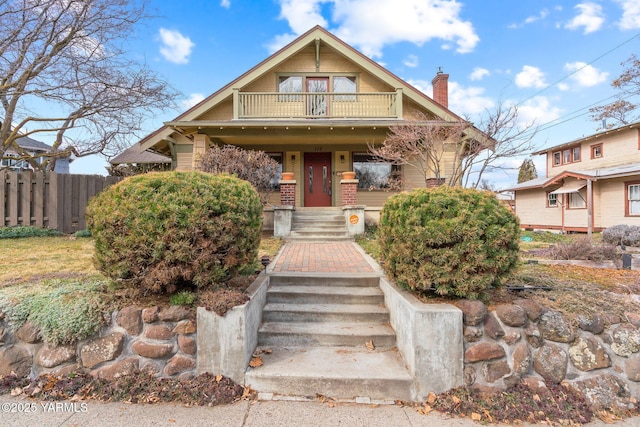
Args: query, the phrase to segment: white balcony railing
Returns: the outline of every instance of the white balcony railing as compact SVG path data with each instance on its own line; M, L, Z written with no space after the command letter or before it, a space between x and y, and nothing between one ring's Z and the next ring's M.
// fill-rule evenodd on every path
M402 118L402 92L399 88L396 92L372 93L328 93L306 92L289 93L241 92L234 90L234 119L241 119L334 118Z

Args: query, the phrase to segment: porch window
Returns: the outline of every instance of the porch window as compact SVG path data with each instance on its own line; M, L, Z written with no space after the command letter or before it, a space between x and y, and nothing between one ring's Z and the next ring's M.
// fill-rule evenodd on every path
M377 161L375 157L366 153L353 153L353 169L356 174L355 178L359 180L357 188L369 190L382 189L388 188L390 183L390 179L400 172L399 166L393 165L389 163Z
M278 89L280 93L303 93L303 76L279 76L279 82ZM280 101L301 101L302 99L301 95L280 95Z
M640 215L640 183L638 184L627 184L627 216L636 216Z
M558 203L557 194L547 193L547 207L557 207L558 205Z
M577 208L575 209L582 208L586 208L586 201L584 197L581 192L573 192L568 194L569 200L568 208L572 209Z
M279 182L281 174L283 170L283 153L269 152L268 151L267 155L278 163L278 175L270 180L269 185L269 190L279 190Z

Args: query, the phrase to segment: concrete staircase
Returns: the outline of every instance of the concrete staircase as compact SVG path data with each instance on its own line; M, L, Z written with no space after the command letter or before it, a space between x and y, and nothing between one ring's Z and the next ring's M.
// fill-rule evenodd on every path
M263 310L263 323L258 333L258 350L265 364L256 368L249 368L244 381L263 396L295 396L311 398L322 396L339 400L369 402L403 400L411 400L413 381L396 346L396 336L389 324L389 313L384 304L384 297L379 285L379 275L357 275L325 274L319 278L293 274L271 275L266 304Z
M354 240L348 233L343 212L341 208L331 207L326 208L296 208L293 215L290 235L285 240L310 240L333 241Z

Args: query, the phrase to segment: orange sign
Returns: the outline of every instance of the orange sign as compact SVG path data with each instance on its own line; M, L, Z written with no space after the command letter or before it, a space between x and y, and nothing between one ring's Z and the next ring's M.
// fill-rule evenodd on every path
M355 214L354 214L349 217L350 224L357 224L359 221L359 216Z

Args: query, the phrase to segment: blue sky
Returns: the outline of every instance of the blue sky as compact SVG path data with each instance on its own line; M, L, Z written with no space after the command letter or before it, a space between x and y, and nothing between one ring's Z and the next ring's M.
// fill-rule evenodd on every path
M398 76L432 96L431 80L440 66L449 76L450 109L459 115L477 119L483 111L501 103L518 106L523 122L534 120L541 128L535 139L537 149L570 141L596 132L601 124L589 119L588 107L610 102L615 92L610 82L622 72L621 63L640 50L640 2L636 0L551 1L541 0L451 0L251 0L193 1L149 0L155 18L142 24L127 48L131 55L146 63L182 94L178 109L155 117L147 125L150 132L240 75L313 26L321 25ZM94 158L76 160L72 165L72 173L104 173L105 160ZM496 187L505 187L516 182L517 170L509 174L497 173L487 177ZM535 159L539 175L544 174L544 165L540 155ZM517 168L523 159L515 159L510 163Z

